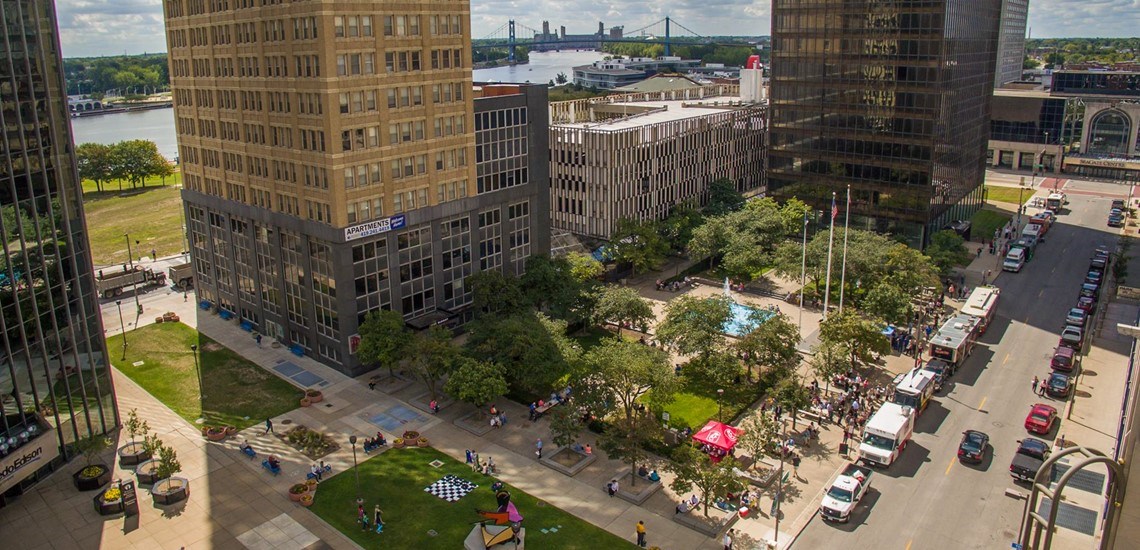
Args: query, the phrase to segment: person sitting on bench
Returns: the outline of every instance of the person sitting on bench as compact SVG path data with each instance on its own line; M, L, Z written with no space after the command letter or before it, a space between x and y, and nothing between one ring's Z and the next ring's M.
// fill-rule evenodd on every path
M638 468L637 474L638 476L643 478L647 478L649 474L649 472L646 466L644 465L643 465Z
M267 458L267 462L271 469L275 470L280 468L280 463L279 459L275 456L271 456Z
M311 472L310 476L315 479L319 482L322 478L323 472L316 464L311 465Z
M250 454L254 452L252 447L247 440L243 439L242 445L238 448L243 452Z
M655 469L650 471L647 477L648 480L653 482L657 482L661 479L657 471Z
M377 445L382 446L386 446L387 442L384 436L381 432L377 431L377 439L376 441Z

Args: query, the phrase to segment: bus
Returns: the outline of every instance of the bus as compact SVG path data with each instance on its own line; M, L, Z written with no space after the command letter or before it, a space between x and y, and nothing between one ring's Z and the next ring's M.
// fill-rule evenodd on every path
M980 320L976 331L979 335L984 334L996 311L996 306L1000 293L1000 289L992 286L979 286L972 291L961 310L961 313L979 318Z
M1062 193L1050 193L1046 199L1046 209L1056 214L1059 214L1065 202L1065 195Z

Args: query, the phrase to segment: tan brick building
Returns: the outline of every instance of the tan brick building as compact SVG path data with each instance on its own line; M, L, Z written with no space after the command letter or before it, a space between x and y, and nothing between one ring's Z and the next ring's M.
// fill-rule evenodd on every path
M509 214L525 211L518 204L536 202L527 212L545 212L545 169L529 172L527 180L480 193L477 184L475 105L470 66L469 2L465 1L166 0L164 6L189 236L202 306L236 317L246 329L256 330L346 371L361 369L350 356L352 336L366 312L381 308L399 310L409 321L424 318L458 319L471 297L462 280L482 263L469 249L479 238L479 221L529 228L526 251L546 251L528 238L546 234L544 214L508 221ZM545 102L533 101L541 89L519 88L514 108L532 111L527 120L546 122ZM487 232L512 241L523 240L506 229L484 228ZM546 146L544 136L530 145Z

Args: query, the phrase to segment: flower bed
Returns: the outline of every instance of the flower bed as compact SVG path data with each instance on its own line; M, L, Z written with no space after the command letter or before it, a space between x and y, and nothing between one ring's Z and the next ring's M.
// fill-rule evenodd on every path
M80 491L89 491L98 489L111 482L112 470L103 464L95 464L88 466L73 474L73 481L76 487Z
M294 502L299 502L302 496L307 494L310 492L309 485L305 483L297 483L290 487L288 494L290 500Z
M227 431L226 427L216 426L211 427L205 427L203 431L204 434L208 440L218 442L224 440L227 436Z
M298 425L278 437L289 444L309 458L314 460L325 456L339 449L339 445L330 437L310 429L302 425Z
M124 511L124 505L122 499L122 492L119 486L115 485L106 489L98 494L93 500L95 510L101 515L112 515Z
M305 396L309 399L311 403L317 403L323 401L323 395L321 391L313 389L306 390Z

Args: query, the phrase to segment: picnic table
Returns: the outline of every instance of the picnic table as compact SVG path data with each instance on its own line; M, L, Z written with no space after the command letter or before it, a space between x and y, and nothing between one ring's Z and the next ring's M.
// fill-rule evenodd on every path
M563 401L559 400L557 401L553 401L545 402L540 406L535 409L536 416L540 416L544 414L555 406L561 403Z

